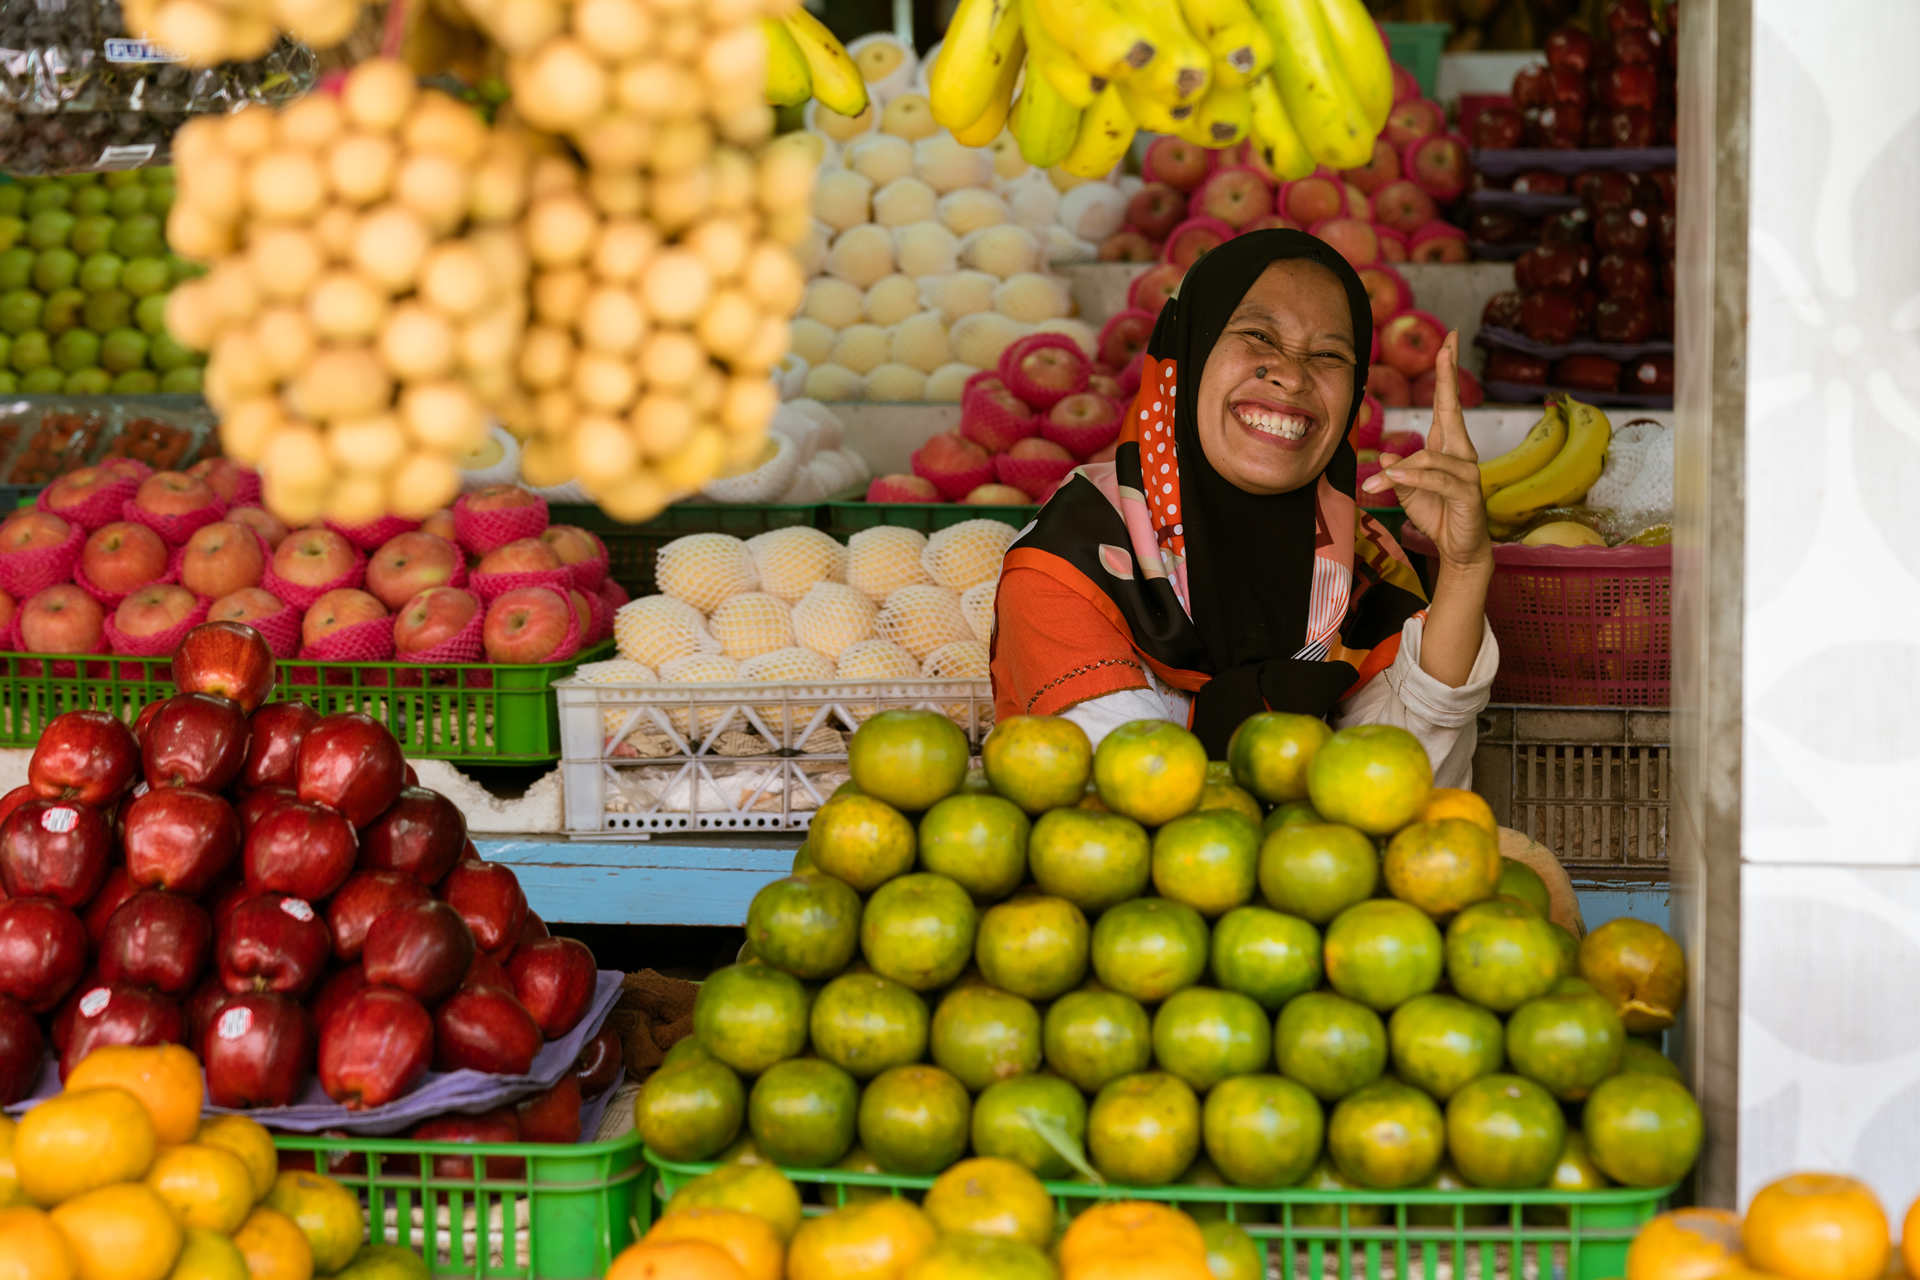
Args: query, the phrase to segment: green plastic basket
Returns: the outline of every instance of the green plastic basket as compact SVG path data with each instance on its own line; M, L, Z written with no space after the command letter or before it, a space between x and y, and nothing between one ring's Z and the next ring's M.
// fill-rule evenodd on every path
M1406 522L1406 514L1403 508L1397 507L1376 508L1368 507L1363 509L1367 515L1372 516L1389 534L1398 540L1402 528Z
M831 502L825 506L825 530L833 536L843 540L863 530L883 526L901 526L929 533L970 520L995 519L1019 529L1034 519L1039 509L1038 505L988 506L951 503L903 503Z
M274 1135L282 1167L319 1168L363 1198L369 1242L399 1244L421 1254L436 1277L482 1280L591 1280L604 1275L612 1261L651 1216L643 1150L635 1132L613 1141L565 1145L435 1143L390 1138ZM446 1178L433 1173L432 1155L472 1157L471 1175ZM502 1159L524 1160L524 1172L499 1173Z
M472 664L428 667L401 663L348 663L282 662L273 701L303 701L322 715L358 711L378 719L394 734L406 756L472 764L545 762L560 759L561 748L554 682L569 675L583 663L611 656L614 646L609 639L564 662L526 665ZM32 747L49 721L68 710L104 710L131 723L146 705L174 695L169 657L147 658L0 653L0 747Z
M1436 98L1440 61L1447 41L1454 29L1447 23L1383 22L1382 26L1387 36L1390 56L1413 74L1426 98Z
M681 503L668 508L652 520L637 524L619 523L595 506L580 504L555 504L548 509L553 524L570 524L594 532L608 548L610 576L634 597L656 593L653 562L660 547L678 538L694 533L721 533L743 538L788 527L817 527L821 505Z
M1555 1277L1561 1280L1607 1280L1624 1275L1626 1252L1639 1227L1660 1211L1675 1188L1619 1189L1571 1194L1552 1191L1329 1191L1189 1186L1140 1188L1047 1181L1064 1221L1071 1213L1100 1199L1144 1199L1172 1203L1238 1222L1261 1244L1271 1275L1277 1258L1280 1276L1338 1277L1342 1280L1436 1280L1440 1277ZM796 1184L818 1186L823 1209L843 1202L850 1188L879 1188L899 1194L924 1192L935 1179L823 1169L783 1170ZM662 1206L683 1183L719 1165L667 1161L648 1149L645 1159L658 1170ZM1504 1219L1492 1225L1466 1226L1468 1212L1482 1206L1497 1207ZM1378 1226L1355 1225L1355 1215L1371 1206L1386 1210L1390 1220ZM1301 1221L1304 1210L1332 1219L1324 1223ZM1439 1220L1431 1224L1412 1221L1415 1213ZM1542 1212L1564 1216L1564 1222L1549 1223Z

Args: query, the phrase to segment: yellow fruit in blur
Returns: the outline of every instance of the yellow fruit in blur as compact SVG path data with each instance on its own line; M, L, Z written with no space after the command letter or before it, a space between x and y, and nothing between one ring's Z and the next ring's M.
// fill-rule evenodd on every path
M283 1213L263 1205L255 1208L232 1238L245 1258L250 1280L312 1280L314 1273L312 1249L306 1236L295 1222Z
M935 1227L918 1207L903 1198L890 1198L848 1205L828 1214L806 1220L794 1238L788 1256L788 1280L897 1280L938 1237Z
M1189 1216L1170 1206L1148 1201L1113 1201L1101 1203L1074 1218L1058 1247L1058 1259L1064 1273L1071 1274L1104 1258L1165 1253L1188 1255L1205 1266L1206 1244L1198 1225Z
M687 1239L672 1241L638 1243L628 1247L613 1260L604 1280L743 1280L743 1274L730 1255L718 1246L708 1241Z
M21 1189L35 1202L49 1207L94 1188L143 1178L153 1163L157 1141L149 1112L134 1095L119 1087L67 1091L30 1110L19 1123L14 1136L14 1159Z
M171 1271L183 1245L183 1229L160 1197L143 1183L124 1182L98 1188L70 1198L51 1210L49 1216L71 1245L76 1261L75 1280L164 1280Z
M652 1244L683 1240L705 1241L724 1250L731 1256L746 1280L780 1280L784 1262L784 1251L774 1229L760 1218L740 1210L712 1207L698 1207L667 1214L655 1223L643 1241Z
M1742 1232L1748 1262L1754 1267L1793 1280L1874 1280L1885 1273L1891 1246L1888 1220L1872 1189L1852 1177L1816 1173L1788 1175L1762 1188L1750 1203Z
M1466 820L1485 829L1498 845L1499 826L1488 802L1473 791L1455 788L1435 788L1429 792L1427 801L1417 816L1416 821L1432 822L1447 818Z
M269 1132L258 1123L243 1116L227 1115L208 1119L201 1126L194 1140L200 1145L224 1149L237 1156L249 1171L253 1202L257 1202L271 1190L278 1173L278 1157Z
M1605 539L1586 525L1571 521L1555 521L1536 527L1521 539L1522 544L1530 547L1549 546L1569 547L1606 546Z
M72 1280L76 1273L76 1262L71 1246L46 1213L38 1208L22 1205L0 1210L0 1280Z
M669 1214L701 1206L737 1209L756 1216L771 1226L783 1245L789 1242L801 1223L802 1212L798 1193L790 1180L771 1164L756 1160L729 1163L684 1184L674 1194L666 1207Z
M227 1235L205 1228L189 1226L185 1231L185 1242L168 1280L249 1280L246 1261L240 1250Z
M1037 1177L1022 1165L1001 1158L976 1158L960 1161L941 1174L926 1194L923 1209L943 1235L959 1232L1013 1238L1043 1249L1052 1241L1056 1222L1055 1203Z
M75 1067L64 1084L67 1091L109 1086L121 1087L141 1101L151 1116L157 1141L162 1145L191 1142L199 1126L204 1090L201 1066L194 1054L176 1043L149 1047L109 1046L93 1050Z
M13 1154L17 1124L10 1118L0 1113L0 1209L18 1203L23 1204L28 1202L18 1183Z
M357 1197L333 1178L311 1172L288 1171L280 1173L264 1201L266 1206L289 1217L305 1235L312 1250L312 1268L322 1275L334 1273L351 1261L365 1234L362 1212Z
M187 1227L202 1227L229 1235L245 1220L253 1204L250 1175L244 1163L230 1151L194 1143L165 1148L157 1155L146 1181Z

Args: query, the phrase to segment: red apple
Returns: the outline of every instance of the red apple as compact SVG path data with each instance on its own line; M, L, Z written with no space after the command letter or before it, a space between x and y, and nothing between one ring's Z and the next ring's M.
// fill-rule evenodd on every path
M1473 147L1480 149L1515 149L1524 141L1525 121L1521 111L1512 106L1493 105L1481 109L1470 124L1470 139Z
M576 939L548 937L516 948L506 966L517 997L549 1039L558 1039L572 1029L586 1012L593 999L597 978L595 959L591 951Z
M463 987L493 987L509 992L513 992L513 983L505 968L495 959L484 952L476 951L473 963L462 983Z
M1672 395L1674 387L1673 358L1669 355L1651 355L1632 362L1622 380L1622 387L1638 394L1657 395Z
M543 662L558 651L571 625L570 607L560 594L546 587L521 587L501 594L489 605L483 627L483 640L487 661L502 664L531 664Z
M410 876L391 871L361 870L352 874L331 899L326 908L326 916L336 960L351 961L360 958L370 925L387 912L403 905L431 900L429 889Z
M1156 316L1167 301L1175 297L1186 270L1171 263L1160 263L1137 276L1129 287L1127 306Z
M33 1091L41 1071L45 1043L39 1025L30 1013L16 1000L0 996L0 1106L9 1106L25 1098Z
M44 501L47 507L56 512L61 512L86 502L104 490L120 482L120 477L103 466L87 466L55 479L45 490Z
M1402 176L1399 152L1385 137L1377 137L1374 142L1373 153L1367 164L1360 167L1341 171L1342 180L1367 195L1385 183Z
M1109 236L1098 245L1096 253L1097 260L1103 262L1150 263L1157 260L1159 251L1157 244L1138 231L1123 228Z
M429 1120L415 1127L407 1136L411 1140L423 1142L496 1144L511 1144L521 1140L516 1115L512 1109L500 1108L480 1115L448 1115ZM437 1179L467 1181L475 1178L475 1158L442 1154L433 1156L432 1176ZM515 1180L525 1177L525 1161L520 1157L481 1157L483 1176L487 1179Z
M279 598L262 588L254 587L240 590L214 601L209 610L208 617L209 622L248 623L277 615L287 607Z
M1281 194L1277 212L1305 227L1348 214L1344 184L1334 175L1323 171L1314 175L1288 183Z
M204 965L212 945L213 927L207 912L190 897L151 888L132 895L111 917L99 950L98 966L102 980L151 987L173 997L189 992Z
M62 903L43 896L0 900L0 995L18 1000L35 1013L45 1013L57 1005L79 979L86 967L87 945L85 930L78 916Z
M470 511L481 512L510 509L536 505L542 501L539 497L520 487L508 484L499 484L481 488L467 494L467 506Z
M472 930L479 948L499 957L516 947L528 908L524 893L514 872L507 865L475 859L466 859L457 864L438 887L438 897L454 906Z
M451 510L442 509L429 514L424 518L418 531L438 537L451 544L457 543L456 526Z
M223 1005L202 1040L200 1051L205 1070L208 1101L219 1107L246 1108L290 1105L300 1094L312 1069L314 1058L312 1036L305 1010L290 997L262 991L234 996Z
M256 821L244 842L244 867L246 883L252 890L277 892L312 901L324 900L343 884L354 867L358 850L355 832L341 814L321 806L297 800L283 803Z
M1122 369L1139 353L1145 350L1157 317L1144 311L1127 310L1113 317L1102 329L1099 336L1099 357L1103 363Z
M460 860L466 843L464 815L449 799L437 792L419 787L406 787L392 805L361 833L361 865L369 869L401 872L430 887L439 884Z
M321 717L302 702L282 702L261 706L249 716L251 736L247 759L237 780L239 786L250 790L266 787L292 788L295 784L298 753L306 735Z
M30 507L19 509L0 523L0 555L62 546L72 534L72 527L64 518Z
M1563 358L1554 365L1549 377L1553 385L1574 390L1598 392L1612 391L1617 387L1620 375L1620 364L1598 355L1575 355Z
M1201 256L1215 248L1233 235L1233 229L1215 220L1201 218L1184 221L1169 237L1164 248L1164 260L1178 266L1184 270L1190 268Z
M112 852L113 836L110 820L99 810L69 801L34 799L19 806L0 826L0 883L11 898L47 896L77 911L103 886Z
M182 1010L187 1022L187 1046L196 1048L203 1043L207 1032L221 1008L234 997L227 992L216 971L207 974L183 1003Z
M1192 214L1217 218L1236 230L1242 229L1255 220L1275 213L1273 191L1262 176L1251 167L1215 169L1194 197L1196 204L1189 207Z
M1577 305L1572 295L1556 291L1543 290L1528 293L1523 300L1520 322L1521 331L1536 341L1549 346L1559 346L1570 342L1580 329Z
M1496 349L1489 352L1484 375L1490 381L1545 386L1548 377L1549 364L1547 360L1504 349Z
M1417 377L1433 367L1448 330L1436 319L1423 311L1406 311L1392 318L1380 333L1383 361L1409 379Z
M322 975L331 952L328 928L307 901L274 893L262 893L238 903L216 934L215 961L223 986L232 994L267 991L282 992L298 997L308 991Z
M352 588L338 588L323 593L305 613L302 625L302 643L307 646L315 645L328 636L348 627L388 617L387 610L377 598L367 592Z
M231 503L237 495L243 482L250 475L250 469L224 456L214 456L203 460L186 469L187 474L205 483L224 501Z
M1163 183L1183 193L1197 189L1205 178L1213 162L1207 150L1193 143L1172 135L1161 135L1148 147L1142 168L1147 181Z
M119 906L142 889L131 880L125 865L115 865L110 868L101 887L87 904L81 916L90 949L97 952L112 916Z
M1418 184L1409 178L1401 178L1385 184L1372 195L1376 222L1409 236L1440 216L1433 198Z
M587 1100L595 1099L613 1085L623 1065L623 1047L618 1033L610 1027L605 1027L588 1040L574 1066L575 1077L579 1081L582 1097Z
M32 799L38 798L38 794L31 784L24 784L0 796L0 823L22 804Z
M1187 202L1184 193L1163 182L1146 182L1131 198L1127 207L1126 222L1150 240L1163 241L1175 226L1185 218Z
M594 534L577 526L557 524L542 530L540 538L550 546L565 565L588 563L607 557L606 547Z
M915 475L896 473L874 477L870 484L864 500L874 503L936 502L942 501L939 491L931 481Z
M259 583L266 566L260 540L249 527L235 522L221 521L201 527L190 536L182 552L180 579L185 587L201 596L218 598Z
M191 616L198 603L193 593L180 586L168 584L151 584L133 590L117 607L113 623L125 636L140 637L158 635L177 628Z
M289 534L288 526L259 506L240 506L228 510L225 518L230 521L243 524L261 534L270 548L276 550Z
M243 830L239 817L222 797L191 787L168 787L149 790L132 801L126 812L124 839L129 876L137 886L162 888L189 895L202 894L232 862L242 846Z
M169 565L170 554L164 542L154 530L136 522L116 521L96 529L84 542L79 567L86 579L103 592L121 594L154 582L165 574Z
M20 606L17 622L22 646L28 652L48 654L87 654L101 651L104 632L105 609L95 598L76 585L60 584L43 590L30 597Z
M549 929L543 919L536 913L530 910L527 913L518 937L518 945L525 945L551 936Z
M76 710L59 714L43 728L29 762L28 777L33 790L43 798L69 800L98 808L113 804L139 774L140 747L125 723L114 715L98 710Z
M229 697L214 693L196 692L180 694L163 702L141 734L144 776L150 787L191 786L214 792L223 791L237 776L248 754L250 730L243 705Z
M295 784L301 800L338 810L355 828L364 827L393 804L404 786L404 762L397 742L384 726L365 714L345 713L326 716L310 728L300 747Z
M592 633L594 613L593 606L584 593L577 589L570 589L567 593L579 635L584 639Z
M370 559L367 571L367 589L389 609L397 610L407 601L426 589L448 585L462 561L459 549L449 540L420 530L399 534L383 545Z
M526 1075L543 1042L539 1027L513 994L497 987L463 987L443 1002L434 1014L434 1069L442 1071L469 1069L500 1075Z
M87 989L75 1006L60 1055L59 1070L62 1081L95 1049L111 1046L149 1047L167 1043L184 1044L189 1026L178 1003L165 994L130 983L108 982Z
M350 996L369 987L363 965L353 963L330 974L307 1003L315 1028L324 1041L326 1029L333 1015Z
M469 592L458 588L439 587L426 590L408 600L395 614L394 633L396 656L429 650L457 636L480 610L480 601Z
M473 934L457 911L446 902L427 899L394 906L374 919L366 934L362 959L369 981L375 985L394 987L431 1006L460 986L468 971L476 950Z
M0 590L0 636L5 636L11 628L18 613L18 603L10 593L4 590Z
M181 471L158 471L143 480L133 500L135 505L147 513L158 516L177 516L189 514L219 503L220 498L210 485L198 478Z
M433 1019L415 998L401 991L369 986L345 996L321 1027L317 1068L322 1086L333 1100L353 1111L381 1106L410 1092L427 1070L433 1054Z
M582 1094L579 1078L569 1073L548 1089L521 1099L515 1107L519 1124L520 1142L568 1144L577 1142L581 1135Z
M234 806L236 815L240 822L243 840L264 816L285 802L298 802L297 794L289 787L271 786L251 792L242 800Z
M563 564L555 550L539 537L520 539L506 543L485 554L476 567L476 572L491 574L549 572L562 568Z
M1518 290L1505 290L1492 295L1483 308L1481 323L1483 327L1496 327L1517 330L1524 299Z
M315 588L325 586L346 577L353 569L358 552L342 535L325 528L306 528L292 533L275 549L272 560L273 573L286 581L304 587Z
M1411 142L1445 131L1445 111L1437 103L1421 97L1394 104L1386 122L1384 135L1390 143L1403 149Z
M1649 297L1622 296L1604 298L1596 306L1593 319L1593 331L1596 338L1604 342L1627 344L1638 344L1646 341L1652 336L1655 326L1655 316Z

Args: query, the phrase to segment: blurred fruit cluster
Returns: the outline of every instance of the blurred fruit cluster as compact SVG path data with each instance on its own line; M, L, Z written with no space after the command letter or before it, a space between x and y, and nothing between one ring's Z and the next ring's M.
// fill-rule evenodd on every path
M1879 1280L1884 1276L1920 1274L1920 1199L1908 1207L1896 1252L1887 1215L1872 1188L1850 1175L1801 1171L1774 1180L1753 1195L1744 1216L1724 1209L1691 1207L1660 1215L1643 1226L1627 1253L1626 1280L1677 1280L1684 1276L1776 1276L1784 1280Z
M1558 27L1545 38L1546 65L1530 64L1515 75L1510 102L1483 107L1467 125L1473 147L1491 150L1525 147L1555 149L1639 149L1674 145L1677 110L1675 87L1678 43L1671 23L1671 6L1666 21L1657 20L1652 0L1613 0L1606 7L1602 28L1595 33L1571 24Z
M1584 1189L1667 1186L1690 1170L1702 1140L1701 1111L1653 1040L1672 1023L1686 986L1681 949L1657 927L1623 917L1578 939L1558 920L1577 921L1529 865L1503 857L1490 808L1473 793L1433 787L1425 749L1405 730L1376 726L1333 731L1313 718L1266 712L1239 728L1225 764L1210 765L1197 738L1170 723L1143 720L1113 731L1093 750L1076 724L1022 716L997 724L971 773L964 735L937 712L885 711L866 721L851 740L851 781L816 813L794 874L754 898L742 958L701 985L690 1040L676 1047L637 1100L637 1124L655 1155L672 1162L757 1157L781 1166L931 1175L972 1154L1013 1161L1045 1179L1094 1178L1138 1188L1215 1180L1243 1187ZM1501 1217L1499 1206L1469 1208L1469 1224Z
M176 195L171 168L0 182L0 394L124 395L199 392L203 357L180 344L166 329L166 306L171 289L202 270L169 251L163 228Z

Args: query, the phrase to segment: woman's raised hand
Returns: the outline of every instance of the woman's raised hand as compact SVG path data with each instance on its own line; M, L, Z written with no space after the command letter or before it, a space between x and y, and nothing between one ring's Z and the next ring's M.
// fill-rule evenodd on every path
M1434 542L1444 567L1490 568L1492 555L1475 449L1469 438L1459 402L1457 372L1459 336L1450 331L1438 355L1432 423L1425 448L1405 458L1387 452L1380 455L1383 471L1363 482L1364 493L1397 492L1409 520Z

